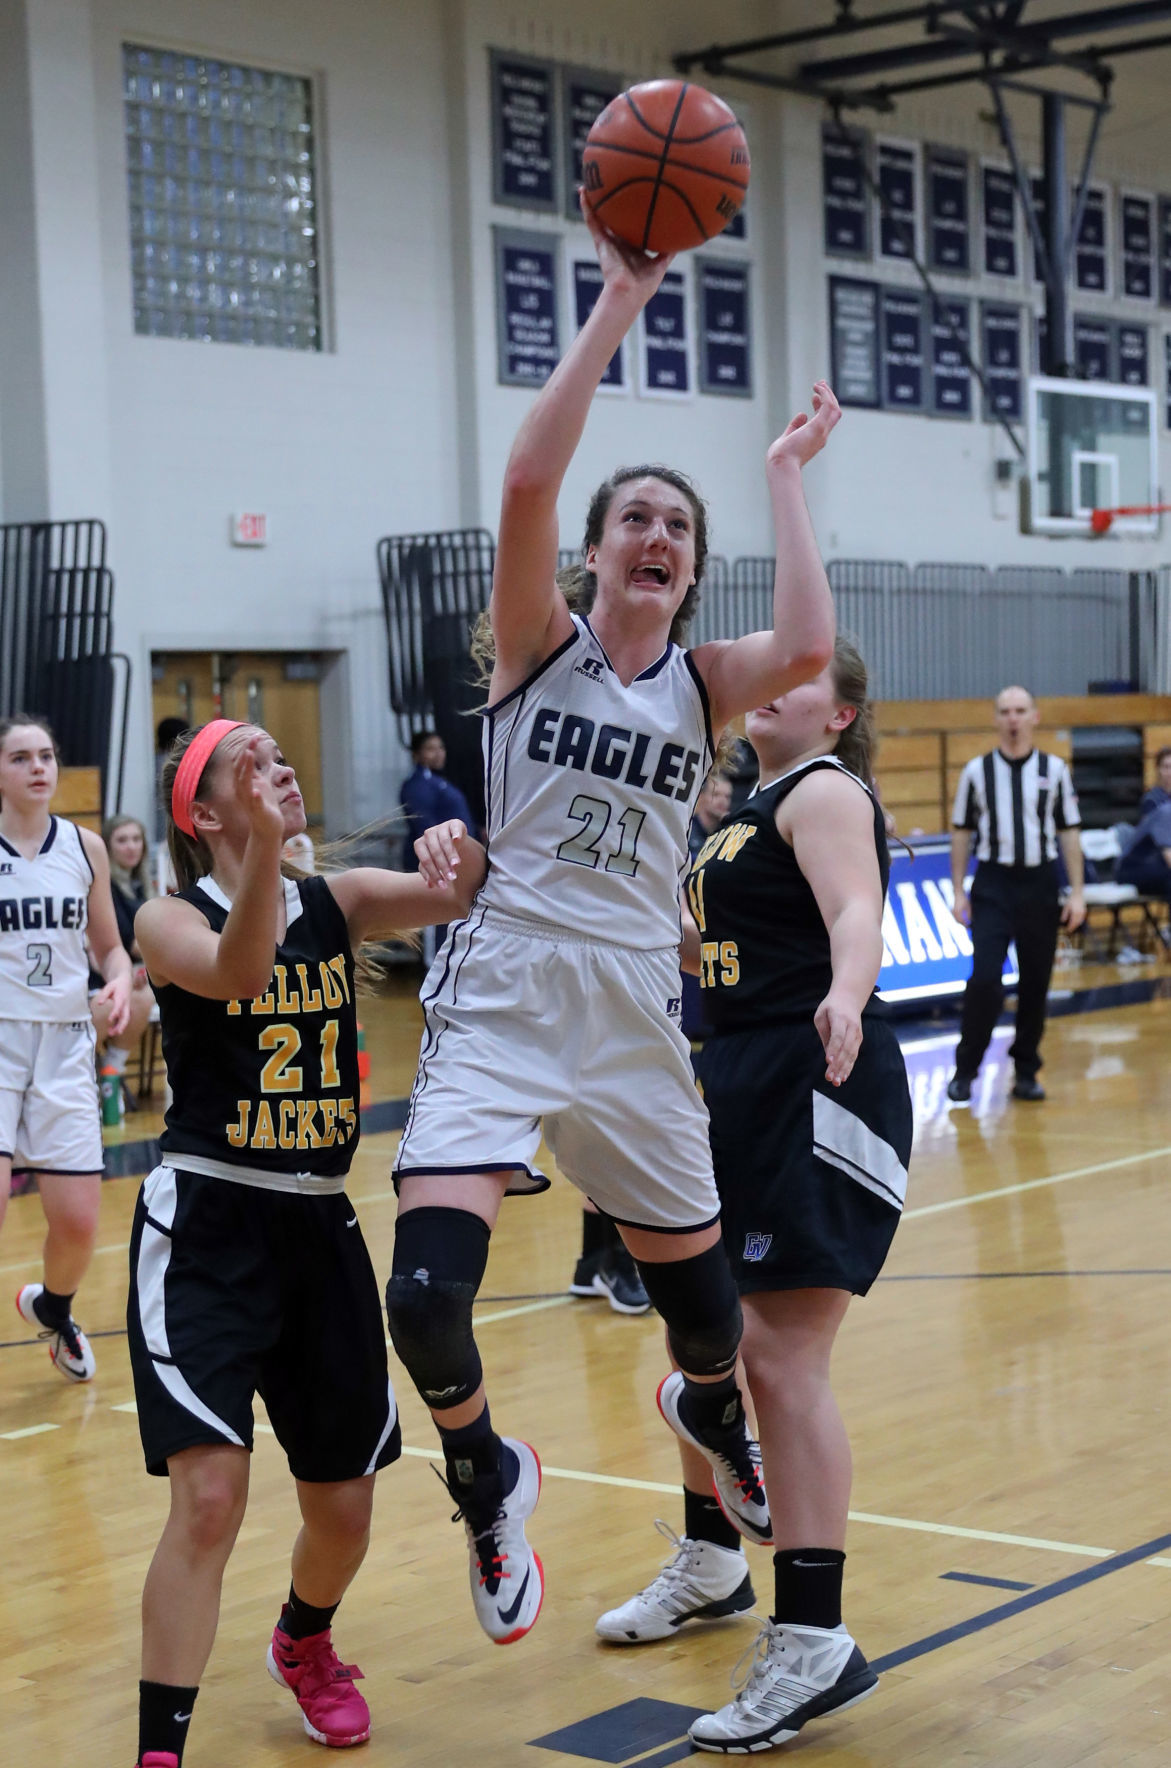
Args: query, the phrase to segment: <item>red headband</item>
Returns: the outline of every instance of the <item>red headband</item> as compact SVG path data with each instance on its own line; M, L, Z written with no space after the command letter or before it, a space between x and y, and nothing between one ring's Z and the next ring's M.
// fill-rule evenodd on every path
M191 807L204 771L212 754L224 736L234 729L241 727L242 721L221 718L210 721L197 732L184 753L177 769L172 791L172 817L177 827L190 837L195 837L196 833L191 815Z

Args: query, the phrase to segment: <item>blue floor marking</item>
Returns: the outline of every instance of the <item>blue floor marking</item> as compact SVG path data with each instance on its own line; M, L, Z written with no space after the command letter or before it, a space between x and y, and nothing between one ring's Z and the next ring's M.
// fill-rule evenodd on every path
M692 1721L707 1709L640 1697L576 1722L530 1742L532 1746L610 1764L626 1763L657 1746L671 1745L652 1758L640 1762L637 1768L658 1768L692 1753L685 1734Z
M1036 1587L1031 1583L963 1572L949 1571L940 1575L942 1579L1017 1591L1029 1591Z
M890 1670L999 1623L1171 1548L1171 1532L1047 1585L1041 1586L1017 1598L871 1661L875 1672Z

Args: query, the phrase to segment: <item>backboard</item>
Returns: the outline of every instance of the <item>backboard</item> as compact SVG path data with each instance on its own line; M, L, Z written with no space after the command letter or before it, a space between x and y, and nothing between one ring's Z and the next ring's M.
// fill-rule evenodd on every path
M1150 388L1037 376L1029 377L1026 409L1027 473L1022 481L1021 532L1055 536L1089 536L1093 510L1152 505L1159 503L1156 394ZM1156 536L1160 518L1154 513L1115 518L1109 532L1128 537Z

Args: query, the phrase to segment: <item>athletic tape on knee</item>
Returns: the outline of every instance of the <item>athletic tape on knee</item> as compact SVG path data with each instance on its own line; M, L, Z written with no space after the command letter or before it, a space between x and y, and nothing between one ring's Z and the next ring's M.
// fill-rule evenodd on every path
M639 1273L651 1302L666 1323L671 1354L680 1368L689 1374L718 1376L734 1369L742 1331L741 1305L723 1245L719 1242L692 1258L667 1264L638 1261Z
M473 1304L486 1267L491 1231L481 1218L467 1211L428 1206L404 1214L397 1224L391 1274L385 1295L391 1341L425 1404L439 1411L460 1405L478 1390L483 1370L473 1334Z

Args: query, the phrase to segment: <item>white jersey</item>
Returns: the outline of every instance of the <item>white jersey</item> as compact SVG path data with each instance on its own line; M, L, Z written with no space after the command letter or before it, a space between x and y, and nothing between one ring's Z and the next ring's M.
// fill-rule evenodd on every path
M574 615L574 633L523 683L487 710L484 721L489 867L479 902L498 913L549 924L622 946L646 950L679 944L678 888L688 860L687 836L694 805L714 756L706 689L690 654L669 643L661 657L625 688L587 620Z
M51 816L49 829L38 855L28 860L0 835L0 1015L1 1019L55 1023L88 1021L89 964L85 943L89 892L95 877L76 824Z

